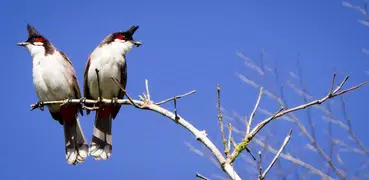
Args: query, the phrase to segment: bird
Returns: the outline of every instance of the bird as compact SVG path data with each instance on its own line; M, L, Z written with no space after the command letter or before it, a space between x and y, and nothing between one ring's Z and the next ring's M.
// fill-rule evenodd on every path
M127 82L127 68L126 55L134 46L139 47L142 43L133 39L133 35L140 26L131 26L128 30L112 33L107 36L90 54L87 61L84 73L84 97L87 99L118 99L123 99L125 92L121 90L119 86L112 80L112 78L116 79L122 86L125 90ZM93 134L89 149L89 153L96 161L101 159L106 160L111 156L112 150L112 120L115 119L120 109L121 105L114 103L112 104L100 104L97 110L96 110ZM90 114L90 111L86 110L86 114Z
M33 83L40 102L70 99L81 99L81 94L75 71L70 60L63 52L58 50L46 37L42 35L31 25L27 24L28 38L26 41L17 43L18 46L26 47L32 57L33 79ZM60 123L63 127L64 131L66 160L68 164L76 165L76 164L84 162L88 155L88 145L82 130L78 117L78 113L83 114L82 104L69 104L67 103L63 105L57 104L47 105L47 106L52 118Z

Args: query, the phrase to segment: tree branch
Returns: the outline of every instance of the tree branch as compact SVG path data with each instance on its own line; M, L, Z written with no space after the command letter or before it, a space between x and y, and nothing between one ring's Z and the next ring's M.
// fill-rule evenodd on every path
M201 180L210 180L208 178L198 173L196 173L196 177L197 177Z
M222 137L222 143L224 147L224 152L227 158L229 155L230 151L227 147L227 143L224 132L223 118L223 116L221 110L220 93L221 93L220 89L220 85L217 85L217 104L218 112L218 116L217 116L219 121L220 129Z
M249 120L247 124L246 136L248 135L250 131L250 127L252 123L253 117L254 117L259 104L263 93L263 89L264 90L262 86L260 89L260 90L257 101L256 102L255 106L249 118Z
M267 174L275 163L286 146L289 141L291 137L292 129L290 129L288 134L285 139L281 147L278 152L275 156L271 163L270 164L267 168L263 173L261 177L261 179L264 179Z
M261 122L243 139L241 143L240 142L228 158L227 156L227 160L233 163L240 153L247 147L249 143L258 132L267 124L271 121L285 115L311 106L320 104L326 101L327 100L346 93L359 88L364 85L368 83L369 83L369 81L366 81L360 84L350 88L349 89L340 91L343 86L346 82L348 78L348 76L346 76L346 77L341 83L332 93L330 92L324 97L321 99L312 101L283 111L283 106L274 114L270 117ZM344 177L343 175L338 172L340 171L335 171L341 176L339 177ZM332 77L335 78L335 75Z

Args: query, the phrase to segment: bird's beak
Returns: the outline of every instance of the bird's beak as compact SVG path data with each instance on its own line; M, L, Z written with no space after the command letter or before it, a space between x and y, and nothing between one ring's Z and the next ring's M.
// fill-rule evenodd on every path
M132 45L133 44L137 47L141 46L143 44L141 42L133 40L131 40Z
M20 42L16 44L19 46L25 46L29 44L28 42Z

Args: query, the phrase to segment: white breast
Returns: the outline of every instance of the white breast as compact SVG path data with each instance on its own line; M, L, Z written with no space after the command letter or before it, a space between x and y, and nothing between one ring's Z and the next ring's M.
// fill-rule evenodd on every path
M71 72L68 68L67 62L57 51L52 55L45 56L43 55L38 55L33 57L33 82L35 86L38 97L42 101L57 100L61 100L65 99L74 95L73 90L72 82L72 77L67 76L71 76ZM59 106L55 106L50 109L54 112L57 111Z
M99 95L97 83L97 78L96 74L95 69L99 69L100 86L101 92L103 98L110 99L114 97L117 97L120 90L120 88L112 81L111 77L118 79L120 82L121 76L121 70L125 62L125 59L120 52L116 49L111 47L111 45L106 45L102 47L99 47L92 52L90 56L90 65L88 73L88 84L90 92L92 98L97 99Z

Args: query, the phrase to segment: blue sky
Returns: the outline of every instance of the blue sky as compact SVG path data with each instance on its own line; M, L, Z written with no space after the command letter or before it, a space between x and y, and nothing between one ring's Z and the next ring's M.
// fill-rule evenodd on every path
M0 67L3 85L1 89L3 96L1 106L3 124L0 129L3 134L2 167L1 179L88 179L108 178L113 179L194 179L195 173L199 172L210 177L216 174L225 175L208 160L193 153L185 146L185 141L203 149L187 131L163 117L152 112L138 110L124 105L113 125L113 156L107 161L96 161L89 157L86 162L75 167L67 164L65 160L62 126L52 119L48 112L29 111L29 105L37 101L32 81L32 69L31 58L27 50L16 46L16 43L27 38L26 24L30 23L59 49L67 54L74 65L81 88L83 80L83 72L88 55L109 33L126 29L133 25L141 26L135 34L136 39L142 41L143 46L134 49L127 56L129 72L127 90L136 99L144 90L144 80L149 79L152 100L156 101L195 89L198 93L178 101L179 113L200 129L206 129L210 138L220 144L220 136L216 113L216 84L222 84L222 106L228 110L242 114L251 112L258 90L242 82L235 74L240 73L256 81L265 83L265 79L245 66L243 60L237 56L235 52L241 52L259 64L262 47L266 50L265 65L273 68L278 66L284 84L289 77L288 72L297 72L296 63L299 52L303 73L303 77L311 95L318 98L326 94L329 88L333 71L338 71L338 79L350 74L350 79L347 85L353 85L369 78L364 72L369 69L369 57L361 52L361 48L368 48L369 28L356 21L362 17L360 13L342 6L340 1L302 1L298 2L276 1L184 1L180 2L168 1L67 1L55 2L47 1L1 1L0 6L0 21L2 25L2 42L0 48L4 65ZM369 123L362 117L368 117L369 87L364 88L345 96L355 132L369 146L369 140L365 139ZM90 142L93 126L93 115L80 117L85 136ZM271 126L271 130L285 134L291 124L275 121ZM302 102L290 89L286 96L292 106ZM239 174L247 177L247 163L238 163ZM276 104L269 104L266 99L260 106L271 110L279 108ZM348 163L354 164L359 159L346 154ZM321 119L316 119L316 127L326 127ZM319 156L313 157L310 162L319 166ZM291 141L296 142L304 138L296 134ZM276 86L273 77L269 85L269 87ZM256 117L256 122L262 120L263 115ZM172 109L171 103L164 106ZM258 151L260 147L255 146L254 152ZM341 138L346 136L338 133ZM280 136L279 142L285 137Z

